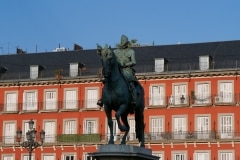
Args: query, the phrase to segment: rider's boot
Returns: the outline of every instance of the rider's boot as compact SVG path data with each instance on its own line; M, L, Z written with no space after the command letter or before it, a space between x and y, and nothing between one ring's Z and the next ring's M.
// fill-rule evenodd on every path
M137 95L137 93L136 88L134 82L131 82L130 85L130 90L132 98L131 103L131 111L135 112L133 111L135 110L137 106L136 105L137 101L136 103Z
M100 105L98 106L103 107L103 103L102 98L97 101L97 105Z

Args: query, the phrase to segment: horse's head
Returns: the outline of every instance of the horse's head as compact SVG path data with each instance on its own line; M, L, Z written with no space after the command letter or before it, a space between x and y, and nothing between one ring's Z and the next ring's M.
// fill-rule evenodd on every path
M112 69L114 66L116 62L115 59L114 54L110 46L106 45L105 46L103 49L102 47L98 45L97 48L98 52L101 57L102 64L103 70L104 71L102 71L105 78L110 76L111 75Z

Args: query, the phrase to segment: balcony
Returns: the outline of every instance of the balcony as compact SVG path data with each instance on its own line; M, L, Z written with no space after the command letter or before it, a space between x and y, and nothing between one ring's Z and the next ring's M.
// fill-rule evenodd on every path
M224 142L240 142L240 132L238 131L201 131L203 132L195 131L191 132L187 131L183 132L162 132L158 133L154 132L145 133L145 139L146 143L184 143L186 142L191 143L195 143ZM46 135L45 137L44 146L53 145L63 145L84 144L105 144L108 142L109 136L110 135L106 134L105 135L97 133L98 134L66 134L50 135ZM0 145L3 146L9 146L18 145L18 143L15 136L4 136L0 138ZM129 133L127 139L127 143L134 143L138 144L135 133ZM123 135L121 134L115 136L117 137L114 140L116 144L120 144L121 139ZM38 141L40 137L36 137L37 142ZM26 137L22 137L23 139Z
M174 96L152 97L145 97L144 102L145 100L145 108L168 108L191 107L204 107L209 106L207 107L216 106L239 105L240 99L240 93L236 94L230 94L226 96L218 95L212 94L214 95L205 95L183 96ZM33 102L4 104L0 104L0 112L8 114L20 113L43 112L66 112L73 111L94 110L100 110L100 106L97 106L97 101L95 98L94 100L90 100L84 101L86 100L65 101L61 101L45 102L47 101L39 102Z

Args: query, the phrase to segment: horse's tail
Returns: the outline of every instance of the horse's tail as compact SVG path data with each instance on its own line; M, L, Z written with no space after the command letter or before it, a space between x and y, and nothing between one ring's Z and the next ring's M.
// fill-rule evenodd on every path
M137 87L139 92L138 93L137 104L137 108L135 110L135 128L136 138L140 141L138 142L143 142L144 140L144 130L145 126L144 121L144 91L141 85L137 85L139 86Z

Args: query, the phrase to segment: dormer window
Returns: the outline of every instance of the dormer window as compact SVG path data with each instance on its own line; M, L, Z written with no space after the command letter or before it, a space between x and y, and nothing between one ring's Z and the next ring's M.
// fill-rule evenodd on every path
M163 71L167 70L167 64L168 60L164 58L156 58L155 61L155 72L165 72Z
M30 79L37 79L39 76L40 71L44 70L46 68L44 66L40 65L31 65L30 68Z
M74 77L78 76L78 73L79 63L70 63L70 77Z
M39 69L38 65L31 65L30 68L30 79L37 79L38 78L38 74L40 74L38 72L39 70L38 67Z
M199 56L199 69L202 70L208 70L210 68L211 56L207 55L203 55L205 56Z

